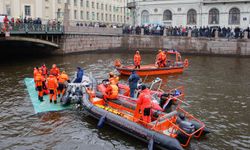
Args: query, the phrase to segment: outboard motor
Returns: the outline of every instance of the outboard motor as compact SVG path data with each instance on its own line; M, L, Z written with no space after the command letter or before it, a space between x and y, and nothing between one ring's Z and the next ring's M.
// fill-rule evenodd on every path
M179 119L178 121L179 127L187 133L190 134L194 132L195 132L195 126L190 122L183 120ZM181 144L186 144L186 143L188 140L189 136L188 136L180 131L178 131L177 134L177 138Z

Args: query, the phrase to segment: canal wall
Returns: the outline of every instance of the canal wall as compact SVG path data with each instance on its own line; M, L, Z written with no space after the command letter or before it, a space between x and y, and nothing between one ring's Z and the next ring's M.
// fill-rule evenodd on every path
M158 49L177 49L183 53L189 54L210 55L229 55L246 56L250 56L250 39L233 39L211 38L205 38L185 37L159 36L137 35L88 35L72 34L70 35L64 35L61 39L61 48L59 52L64 54L78 52L87 52L99 50L115 50L121 52L132 52L137 49L148 52L157 50Z

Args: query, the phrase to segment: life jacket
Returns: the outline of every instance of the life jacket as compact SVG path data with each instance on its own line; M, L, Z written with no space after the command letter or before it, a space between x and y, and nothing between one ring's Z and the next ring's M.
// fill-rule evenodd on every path
M42 86L43 77L42 77L41 73L38 72L35 77L36 86Z
M52 75L50 75L47 79L48 84L47 82L48 89L55 90L53 89L57 89L58 85L58 83L56 77L55 77Z
M50 75L51 74L55 76L57 76L61 73L60 72L59 68L55 67L56 68L52 68L50 71Z
M62 73L59 77L58 82L63 84L64 82L69 80L68 75L64 73Z
M37 74L39 73L38 69L34 68L33 75L35 80Z
M48 71L47 73L47 67L46 66L42 66L41 69L42 69L42 73L43 75L47 75Z
M113 84L116 84L117 85L119 81L119 77L115 76L110 78L109 77L109 82Z
M118 89L117 85L113 84L110 84L108 88L107 87L107 92L108 98L112 99L116 99L118 95Z
M136 65L140 65L141 61L141 56L139 54L135 54L134 57L134 64Z
M147 89L146 89L142 91L141 92L137 101L137 104L140 105L141 109L144 110L146 108L151 108L152 107L151 98L150 91Z

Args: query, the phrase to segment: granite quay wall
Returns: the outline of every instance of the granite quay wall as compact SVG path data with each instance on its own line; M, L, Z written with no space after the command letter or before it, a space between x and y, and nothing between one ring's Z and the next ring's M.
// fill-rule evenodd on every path
M116 50L120 52L132 52L137 49L148 52L153 51L160 49L177 49L183 53L190 54L196 54L203 55L201 54L212 55L225 55L246 56L250 56L250 39L231 39L209 38L205 38L183 37L161 36L136 35L122 35L118 34L114 35L95 35L91 34L87 35L77 34L64 34L61 39L60 52L64 54L68 53L81 52L88 52L98 50Z

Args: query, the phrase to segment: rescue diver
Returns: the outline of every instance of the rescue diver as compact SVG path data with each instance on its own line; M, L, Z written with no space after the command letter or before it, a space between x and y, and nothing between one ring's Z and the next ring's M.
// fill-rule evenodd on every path
M134 94L135 90L137 87L138 82L140 79L140 77L138 76L134 70L133 70L131 74L128 79L130 91L130 97L133 98L134 98Z
M53 99L55 104L57 103L57 91L58 85L57 78L52 74L51 73L47 79L47 83L48 81L47 85L50 93L49 96L50 102L51 104Z
M60 94L64 95L66 87L66 82L70 83L70 81L68 76L65 71L62 71L61 75L59 75L58 80L58 97L62 96Z
M139 97L137 101L137 107L139 107L141 111L142 115L142 119L144 123L148 123L151 122L151 109L152 105L151 103L152 99L151 98L150 91L145 85L141 85L141 91ZM139 110L138 108L137 110Z
M134 56L134 64L136 70L137 68L140 69L141 59L140 52L137 50Z
M77 71L75 81L74 79L73 83L81 83L82 82L82 78L84 74L84 70L80 67L77 67Z

